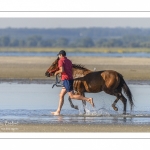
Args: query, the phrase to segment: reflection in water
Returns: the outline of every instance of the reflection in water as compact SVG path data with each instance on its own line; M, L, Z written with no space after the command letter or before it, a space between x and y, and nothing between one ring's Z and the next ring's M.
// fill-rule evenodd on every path
M41 124L48 123L61 123L86 124L150 124L150 115L148 116L139 116L141 117L134 115L128 115L116 114L108 116L109 115L96 115L84 114L80 115L75 112L71 114L67 114L68 111L63 111L64 113L64 115L56 116L50 115L51 110L10 110L2 110L2 113L0 113L0 122L11 121L17 121L21 124L22 123L43 123Z
M104 117L92 116L65 116L61 115L63 116L54 116L55 119L53 119L53 123L70 123L75 124L73 123L82 124L137 124L137 120L138 121L142 124L143 122L144 124L147 123L149 124L150 123L150 119L148 122L139 121L141 120L141 118L135 117L119 117L115 116L111 117L106 117L102 116ZM146 119L145 117L144 121Z
M63 118L60 114L60 116L57 116L58 122L63 122Z

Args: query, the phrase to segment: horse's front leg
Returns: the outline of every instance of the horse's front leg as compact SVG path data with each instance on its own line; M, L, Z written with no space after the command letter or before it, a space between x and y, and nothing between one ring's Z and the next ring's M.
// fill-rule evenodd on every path
M75 109L79 110L78 106L73 104L73 103L70 97L68 97L69 103L70 101L70 106Z
M84 112L84 114L86 114L85 105L86 107L86 102L87 101L83 100L82 101ZM74 94L81 95L84 97L85 97L84 91L83 93L81 92L77 92Z
M86 107L86 101L84 101L82 99L83 108L84 110L84 114L86 114L85 105ZM84 93L80 94L85 97L85 94Z
M68 97L69 102L71 107L75 109L79 110L78 106L73 104L73 103L70 97ZM84 110L84 113L86 113L85 107L86 105L86 101L82 101L83 106ZM85 94L83 93L73 93L76 94L81 95L85 97Z

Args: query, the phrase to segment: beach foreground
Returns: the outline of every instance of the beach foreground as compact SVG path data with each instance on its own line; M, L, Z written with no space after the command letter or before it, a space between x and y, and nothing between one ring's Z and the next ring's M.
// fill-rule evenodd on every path
M105 124L100 124L96 125L92 124L19 124L17 125L10 125L0 126L0 132L150 132L150 125L125 125Z
M85 66L87 68L93 70L96 68L96 71L101 70L115 70L122 74L123 75L125 80L150 80L150 59L148 58L124 58L116 57L118 58L106 57L69 57L72 61L73 63L77 64L81 64ZM46 71L52 63L58 57L0 57L0 66L1 70L0 77L1 81L7 79L27 79L31 80L36 79L50 80L50 79L54 80L54 78L49 78L45 77L45 73Z

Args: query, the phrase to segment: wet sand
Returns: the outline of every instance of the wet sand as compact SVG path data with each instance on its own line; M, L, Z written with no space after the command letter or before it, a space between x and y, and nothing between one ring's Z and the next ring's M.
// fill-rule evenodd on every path
M76 132L74 133L79 132L130 132L134 133L135 132L150 132L150 125L124 125L106 124L100 124L96 125L92 124L57 124L43 124L45 125L39 124L20 124L18 125L12 125L0 126L0 132Z
M148 58L113 58L109 57L105 58L101 57L69 57L72 61L72 62L77 64L81 64L88 68L92 70L96 68L97 72L99 70L115 70L122 74L123 75L125 80L150 80L150 59ZM1 71L0 76L0 80L17 79L27 79L32 81L33 80L40 80L38 79L50 81L48 80L54 80L54 78L49 78L45 77L45 72L56 58L57 57L0 57L0 67Z

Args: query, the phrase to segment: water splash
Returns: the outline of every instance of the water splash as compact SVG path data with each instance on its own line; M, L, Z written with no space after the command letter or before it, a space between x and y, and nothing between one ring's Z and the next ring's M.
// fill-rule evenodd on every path
M83 115L84 114L86 116L110 116L111 114L112 113L108 110L104 108L99 108L101 109L92 108L91 110L91 107L85 106L85 112L82 111L82 109L79 109L79 115Z
M98 115L103 116L110 116L110 111L105 109L106 108L100 108L97 112Z

